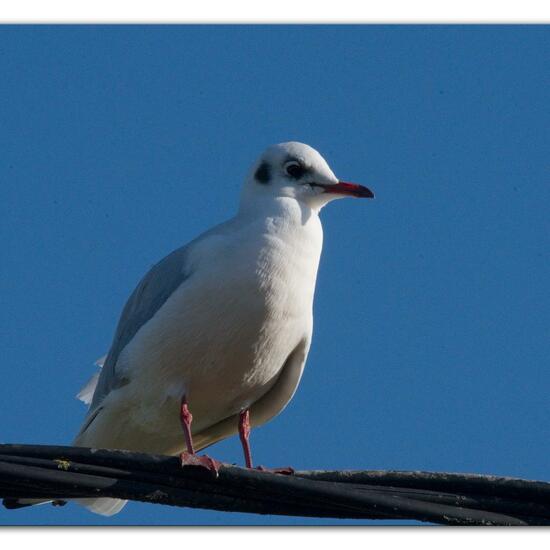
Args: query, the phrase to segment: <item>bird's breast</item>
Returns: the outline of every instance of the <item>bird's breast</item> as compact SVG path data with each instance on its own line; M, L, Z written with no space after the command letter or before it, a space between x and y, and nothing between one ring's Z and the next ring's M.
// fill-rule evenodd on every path
M299 341L312 331L312 305L321 243L298 238L290 239L271 230L252 241L232 239L233 244L213 243L209 250L212 258L201 258L217 269L201 269L200 258L193 274L168 300L120 356L130 373L130 378L140 377L135 387L148 387L148 400L156 393L151 388L166 393L164 400L178 400L182 392L187 394L197 427L210 425L252 404L272 387L287 358Z

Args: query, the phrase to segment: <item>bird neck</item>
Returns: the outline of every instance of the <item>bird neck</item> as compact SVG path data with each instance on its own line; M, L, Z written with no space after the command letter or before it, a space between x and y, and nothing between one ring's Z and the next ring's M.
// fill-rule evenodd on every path
M253 202L245 201L241 202L238 213L239 217L251 219L258 218L280 218L290 224L306 225L312 223L320 223L318 216L318 211L299 201L294 198L284 197L277 197L261 198Z
M301 272L314 283L318 264L322 248L323 238L322 224L316 211L294 199L285 196L256 204L254 209L244 209L239 212L240 221L248 226L247 233L252 234L254 242L262 242L263 254L268 250L267 256L273 259L278 266L282 262L291 265L295 265L294 273Z

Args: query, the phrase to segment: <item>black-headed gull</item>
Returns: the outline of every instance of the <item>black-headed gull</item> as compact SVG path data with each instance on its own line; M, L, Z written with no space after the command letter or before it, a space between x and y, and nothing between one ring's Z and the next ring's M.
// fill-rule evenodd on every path
M79 395L91 407L73 445L86 447L121 449L172 455L183 453L184 461L191 464L196 452L239 432L248 468L253 466L248 438L250 427L262 425L282 411L295 393L303 371L312 337L312 306L323 237L319 211L332 200L344 197L374 197L365 186L339 181L318 151L297 141L270 146L253 165L245 181L238 212L232 219L215 227L164 258L146 274L125 304L113 341L99 375ZM94 511L108 516L119 511L126 501L102 498L79 501Z

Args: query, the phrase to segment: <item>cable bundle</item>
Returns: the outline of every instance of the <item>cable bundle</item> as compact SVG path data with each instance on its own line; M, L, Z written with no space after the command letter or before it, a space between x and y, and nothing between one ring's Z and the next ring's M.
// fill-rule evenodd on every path
M16 498L42 498L61 504L71 498L110 497L177 506L210 509L222 511L290 516L387 520L396 519L455 525L550 525L550 483L512 478L469 474L395 471L297 471L292 475L283 475L222 464L217 475L202 468L189 466L182 469L179 458L115 450L98 450L74 447L0 444L0 495L6 508L19 508Z

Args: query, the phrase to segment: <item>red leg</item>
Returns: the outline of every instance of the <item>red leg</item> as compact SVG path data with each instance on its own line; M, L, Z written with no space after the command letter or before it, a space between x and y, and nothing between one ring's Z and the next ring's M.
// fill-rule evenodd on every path
M186 395L183 395L181 400L180 417L181 422L184 432L186 442L187 452L192 455L195 454L192 441L191 425L193 417L189 409Z
M244 454L247 469L248 468L253 468L249 438L251 429L250 426L250 416L249 409L241 410L239 417L239 434ZM257 470L265 472L290 475L294 474L294 470L290 467L277 468L273 469L267 468L258 465Z
M180 413L180 418L183 429L186 442L187 452L183 452L180 456L182 466L197 466L205 468L213 473L217 477L219 468L221 463L207 455L201 456L196 455L194 449L192 439L191 424L193 418L188 405L187 397L184 395L181 400Z
M252 461L250 445L249 441L250 431L250 420L249 409L244 409L246 410L241 411L239 417L239 434L244 454L247 469L248 468L252 468Z

